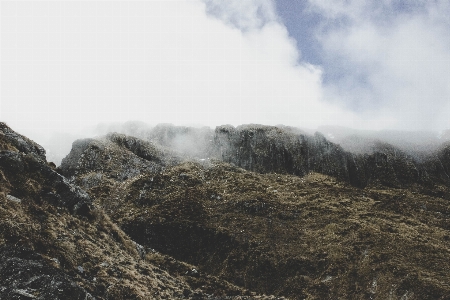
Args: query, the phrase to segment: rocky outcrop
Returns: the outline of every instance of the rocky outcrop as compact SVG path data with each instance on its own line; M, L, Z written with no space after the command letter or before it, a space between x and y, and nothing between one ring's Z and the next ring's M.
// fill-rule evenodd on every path
M8 192L21 199L26 193L30 194L34 197L44 199L51 202L55 205L67 208L72 213L76 214L87 215L91 208L92 200L86 192L78 187L72 184L64 177L55 171L45 160L45 152L42 147L30 140L18 134L13 131L3 123L0 123L0 143L3 149L0 152L0 159L1 177L10 188ZM38 190L39 182L45 184L46 188L42 190ZM9 181L5 178L11 178Z
M309 172L313 171L332 176L347 181L352 181L353 179L348 169L351 153L346 153L340 146L329 141L320 133L315 133L315 135L311 137L304 137L306 141L308 168Z
M150 128L140 128L137 124L131 128L122 128L123 132L137 134L139 138L121 134L109 134L102 138L78 140L74 144L71 152L64 160L61 167L63 173L69 177L74 176L77 169L78 175L91 173L84 180L89 186L104 178L122 181L139 174L158 171L165 166L172 165L185 160L208 161L212 158L231 163L244 169L261 173L274 173L304 176L311 172L317 172L335 177L361 188L371 185L382 185L392 187L401 187L414 185L431 186L437 184L450 185L450 180L448 151L443 144L440 148L435 145L429 149L438 149L423 152L424 147L415 147L408 144L405 149L371 138L365 139L355 135L356 141L346 140L345 148L327 139L322 133L308 134L296 128L281 126L268 126L252 124L235 127L228 125L220 126L213 130L206 128L196 128L163 124ZM110 155L118 152L120 147L122 155L111 160ZM389 135L392 139L401 139L401 133ZM429 134L419 134L419 137L430 138ZM413 140L410 133L404 133L409 135L406 140ZM102 168L105 164L116 167ZM355 142L354 152L350 151Z
M219 159L251 171L262 173L268 173L273 172L277 173L292 174L302 176L308 173L309 169L308 163L308 149L306 139L302 136L298 136L294 135L275 127L256 125L248 125L235 128L232 126L221 126L216 128L214 139L217 154Z
M0 248L0 278L2 279L0 285L0 299L36 299L40 300L51 299L73 299L82 300L95 298L83 288L76 283L72 278L57 268L49 264L41 255L29 248L17 247L8 245Z
M421 167L420 172L420 176L427 185L431 187L436 183L443 183L446 185L450 185L450 143L447 142L440 147L435 151L431 153L422 153L418 158L420 162Z
M428 185L432 182L449 185L448 171L450 162L448 147L442 149L435 153L427 154L425 158L419 159L407 154L394 146L380 142L374 144L371 153L357 154L344 151L340 146L329 141L321 134L317 133L313 136L296 133L291 130L270 126L252 125L245 125L235 128L231 126L221 126L216 128L214 139L218 158L226 162L231 163L248 170L263 173L271 173L292 174L302 176L311 172L317 172L335 177L348 182L357 187L364 187L368 185L379 184L392 187L400 187L415 184L423 184Z
M17 133L10 128L4 123L0 121L0 149L20 152L26 154L34 154L40 159L46 161L46 153L44 148L33 141L24 136Z
M100 139L84 139L75 141L71 151L68 156L63 159L60 167L61 173L70 178L79 177L86 174L82 183L84 187L91 187L97 184L99 180L104 180L123 181L143 173L158 173L164 166L174 164L178 161L169 153L165 153L158 149L151 143L137 138L115 133L111 133Z
M165 166L173 165L181 161L217 159L254 172L288 174L304 176L312 171L332 176L361 188L371 185L382 185L390 187L401 187L415 185L429 186L435 184L450 185L448 149L443 146L436 151L421 153L412 150L404 151L392 145L372 139L365 147L365 151L350 152L345 150L339 145L330 141L320 133L311 135L294 128L283 126L268 126L252 124L235 127L229 125L219 126L213 131L207 128L194 128L162 124L153 128L139 131L139 138L118 134L108 134L105 138L79 140L74 143L71 153L65 158L61 166L62 172L69 177L75 175L75 169L78 175L93 172L83 180L90 186L105 176L109 179L122 181L137 175L151 172L156 173ZM121 155L113 160L109 158L120 151Z
M166 125L161 125L141 134L142 139L117 133L109 134L102 138L78 140L74 142L72 150L60 165L63 175L80 178L83 174L83 181L77 182L88 189L103 180L123 181L140 174L157 173L167 166L174 165L184 160L217 159L254 172L288 174L304 176L312 171L332 176L361 188L371 185L382 185L390 187L403 187L417 184L427 186L438 184L450 185L449 175L450 161L448 147L444 146L432 153L407 153L391 145L381 142L373 142L370 146L370 151L363 153L353 153L346 151L337 144L329 141L321 134L308 135L293 128L257 125L252 124L235 127L228 125L217 127L213 134L210 130Z
M433 157L435 162L436 167L439 171L435 172L440 178L442 180L448 182L450 181L450 143L447 143L441 147Z

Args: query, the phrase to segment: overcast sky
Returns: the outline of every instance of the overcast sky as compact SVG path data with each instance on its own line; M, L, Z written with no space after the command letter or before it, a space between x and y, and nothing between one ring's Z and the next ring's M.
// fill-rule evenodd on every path
M413 1L375 0L309 0L287 1L253 0L165 1L1 1L1 91L0 118L16 130L38 140L55 132L76 132L99 123L138 120L153 124L161 123L215 125L254 123L273 125L280 124L310 128L322 125L335 125L368 129L442 130L450 128L450 0Z

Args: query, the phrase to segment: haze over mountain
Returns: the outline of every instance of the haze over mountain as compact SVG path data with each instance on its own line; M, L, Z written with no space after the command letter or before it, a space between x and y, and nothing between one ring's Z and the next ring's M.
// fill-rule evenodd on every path
M201 153L207 146L207 141L213 138L214 128L206 126L178 126L168 123L153 125L138 121L131 121L122 123L117 122L113 123L103 123L84 130L83 133L71 134L62 134L64 133L53 134L43 146L47 151L47 159L59 165L63 157L65 157L71 149L73 141L80 138L93 137L105 135L111 132L117 132L153 141L159 143L163 141L155 140L161 130L165 130L172 127L173 134L179 137L173 140L170 144L164 145L172 149L178 149L183 153L192 153L196 152ZM375 148L375 144L379 142L384 142L392 145L411 155L417 155L424 152L434 151L441 145L450 139L450 131L445 131L440 133L431 131L369 130L361 130L335 126L320 126L315 130L308 128L300 128L278 125L281 128L288 128L294 132L312 136L317 132L321 133L329 140L343 147L344 150L357 154L372 153Z
M282 125L315 129L323 125L342 126L355 129L425 131L441 132L450 128L450 65L450 10L448 1L341 1L331 4L320 0L286 1L195 1L1 1L1 96L0 119L42 144L53 144L52 134L88 136L87 129L99 123L124 122L136 119L150 124L171 123L178 125L200 124L210 126L250 124Z

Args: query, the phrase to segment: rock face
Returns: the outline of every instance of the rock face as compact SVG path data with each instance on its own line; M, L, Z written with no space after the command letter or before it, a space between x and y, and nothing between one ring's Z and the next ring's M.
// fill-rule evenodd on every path
M365 152L352 153L329 141L321 134L308 135L294 128L257 125L244 125L235 127L228 125L217 127L214 132L206 128L193 128L169 125L159 125L154 128L139 132L140 138L117 134L108 134L105 138L79 140L74 143L71 153L64 159L61 168L63 173L70 177L78 174L86 174L101 168L102 174L90 174L96 178L107 173L110 178L118 177L121 182L142 172L157 172L166 166L174 165L184 160L215 159L230 163L250 171L261 173L274 173L304 176L311 172L316 172L332 176L361 188L371 185L382 185L392 187L404 187L418 184L428 186L439 184L449 185L449 146L444 145L432 153L406 152L386 143L380 142L372 142ZM120 156L113 157L119 151ZM109 168L103 168L107 164Z
M91 139L79 140L74 143L71 153L64 160L61 166L63 173L69 177L74 176L76 171L87 174L83 169L94 171L96 167L88 165L94 163L112 178L117 177L122 181L133 177L146 168L150 172L158 172L162 167L176 164L183 160L216 159L235 165L254 172L288 174L303 176L311 172L317 172L335 177L361 188L373 185L382 185L392 187L404 187L414 185L431 186L437 184L450 185L449 171L448 144L427 153L414 152L413 150L404 151L392 145L378 141L372 141L365 146L366 151L353 153L345 150L339 145L328 140L320 133L309 135L294 128L282 126L244 125L235 127L228 125L218 127L213 131L207 128L193 128L163 124L147 130L131 130L139 134L139 138L118 134L110 134L101 139ZM110 156L117 152L118 146L123 153L112 162ZM93 181L103 175L92 173ZM103 168L105 164L115 167L110 170ZM81 154L84 159L79 159Z
M45 159L45 150L34 142L18 134L13 131L3 123L0 123L0 142L3 148L9 149L0 151L0 164L3 178L14 178L14 184L11 188L11 193L21 199L24 193L31 192L36 197L40 197L49 201L55 205L65 207L72 213L84 215L88 214L91 208L92 200L85 191L72 184L64 177L56 172L52 167L48 165ZM47 187L43 190L39 190L37 182L43 182Z
M96 299L81 287L69 276L59 269L52 266L39 254L30 249L18 247L7 246L0 249L0 276L3 280L0 284L0 299L7 299L77 299L81 300L88 299Z
M348 182L355 186L362 187L373 184L380 184L392 187L400 187L415 184L428 184L436 182L448 185L450 182L448 177L449 147L443 147L435 153L428 154L420 160L390 145L380 142L375 144L370 154L354 154L343 150L340 146L329 141L321 134L317 132L313 137L280 128L270 126L252 125L246 125L235 128L231 126L221 126L216 128L214 139L219 159L236 165L245 169L262 173L274 172L284 174L292 174L302 176L311 172L317 172L335 177Z
M69 178L76 179L78 184L85 188L90 188L97 185L101 182L121 182L134 177L140 174L151 173L158 173L166 166L172 165L177 163L178 159L169 152L164 152L149 142L137 138L115 133L111 133L100 139L84 139L75 141L71 151L68 156L63 159L60 168L61 172Z
M14 151L18 151L25 154L33 154L37 156L41 161L46 159L45 155L46 153L43 147L32 141L26 137L19 134L14 131L10 128L4 123L0 122L0 133L1 137L0 140L1 144L0 145L0 149L2 149Z
M447 142L440 147L437 152L433 153L425 158L424 161L426 175L431 181L444 182L446 183L450 182L450 142Z
M268 173L272 172L298 175L303 176L307 174L309 170L308 161L308 150L306 141L303 136L298 136L274 127L255 125L249 125L236 128L229 126L221 126L216 128L215 132L214 141L220 159L226 162L234 164L247 170L263 173Z

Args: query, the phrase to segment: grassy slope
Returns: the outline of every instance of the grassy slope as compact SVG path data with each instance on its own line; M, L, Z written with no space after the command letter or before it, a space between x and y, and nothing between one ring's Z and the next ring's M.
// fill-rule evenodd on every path
M302 178L296 176L254 173L222 163L217 163L208 168L192 163L183 163L156 175L141 175L120 183L110 183L109 187L95 187L89 191L130 236L138 242L179 259L199 266L201 272L215 275L251 290L263 293L282 295L298 299L322 299L326 298L357 299L437 299L450 297L450 264L448 258L450 250L450 206L447 199L422 194L420 188L396 189L377 187L357 189L330 177L315 173Z

